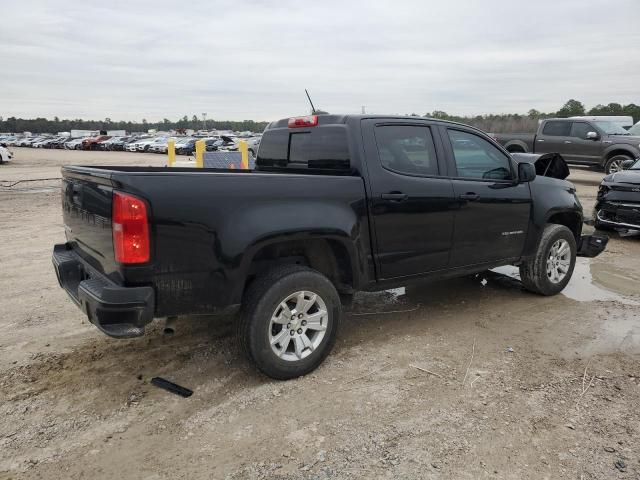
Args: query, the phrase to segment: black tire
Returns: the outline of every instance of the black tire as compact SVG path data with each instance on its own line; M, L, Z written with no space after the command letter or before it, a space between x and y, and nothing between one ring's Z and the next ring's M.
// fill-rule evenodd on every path
M621 154L619 155L615 155L608 159L604 166L604 170L607 175L614 173L623 169L617 165L628 160L633 160L632 156ZM615 165L615 169L612 169Z
M241 348L250 361L263 373L275 379L286 380L308 374L321 364L334 346L341 321L341 307L340 298L333 284L322 274L309 268L297 265L286 265L277 267L260 276L253 281L245 294L237 330L238 340ZM299 360L284 360L273 351L269 340L272 316L278 307L288 296L303 290L313 292L322 298L328 311L326 330L319 344L305 357Z
M540 239L537 250L534 256L524 262L520 265L520 274L523 285L529 291L538 294L548 296L554 295L562 291L570 280L575 266L577 249L575 237L569 228L563 225L553 224L548 224L545 228ZM560 240L565 240L568 244L570 248L570 262L568 270L563 278L557 282L553 282L549 277L547 273L547 264L553 245Z

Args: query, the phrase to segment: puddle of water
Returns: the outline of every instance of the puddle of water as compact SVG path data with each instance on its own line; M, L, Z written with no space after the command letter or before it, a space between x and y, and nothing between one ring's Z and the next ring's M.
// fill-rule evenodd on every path
M399 287L397 288L385 290L385 292L391 293L391 294L396 296L396 297L405 295L406 294L406 290L405 287Z
M633 278L612 267L605 264L592 264L589 258L576 258L576 263L571 280L561 293L568 298L581 302L598 301L614 301L628 305L640 305L639 302L623 296L640 293L640 281ZM511 266L503 266L491 270L492 271L515 279L520 280L519 267Z

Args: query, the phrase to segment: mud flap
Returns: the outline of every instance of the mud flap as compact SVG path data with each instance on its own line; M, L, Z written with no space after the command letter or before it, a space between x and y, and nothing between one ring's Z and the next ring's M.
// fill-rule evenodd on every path
M583 257L595 257L605 250L609 237L602 235L583 235L580 239L578 247L578 251L577 255Z

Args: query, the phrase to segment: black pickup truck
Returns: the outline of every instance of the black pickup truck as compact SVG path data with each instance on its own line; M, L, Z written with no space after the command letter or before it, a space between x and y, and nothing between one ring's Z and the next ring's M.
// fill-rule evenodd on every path
M389 289L422 278L440 279L470 274L506 264L519 265L524 287L537 294L554 295L564 288L572 275L576 254L594 256L604 249L607 237L582 237L582 209L573 185L564 179L569 170L558 155L511 155L480 130L456 123L418 118L356 115L322 115L287 119L270 123L262 138L254 171L139 167L63 167L62 205L67 242L54 246L53 263L61 286L100 330L113 337L139 337L154 318L239 311L237 325L241 346L260 370L275 378L285 379L308 373L321 363L335 342L343 305L356 291Z
M625 163L630 163L640 157L640 137L633 135L615 123L605 121L591 120L580 118L565 118L541 120L536 134L490 134L494 139L504 146L506 150L512 153L560 153L567 163L585 165L600 166L609 174L623 170Z

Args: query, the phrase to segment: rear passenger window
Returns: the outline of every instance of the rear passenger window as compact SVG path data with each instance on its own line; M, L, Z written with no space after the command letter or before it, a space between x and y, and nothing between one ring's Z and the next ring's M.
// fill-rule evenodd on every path
M554 136L569 136L570 130L571 122L557 121L550 121L545 124L543 131L543 135Z
M438 175L438 167L432 135L429 127L404 125L386 125L375 127L375 136L381 162L385 168L404 174L432 176Z
M510 180L512 177L511 166L509 157L488 141L475 134L454 130L447 130L453 151L457 170L459 177L480 179L487 180Z

